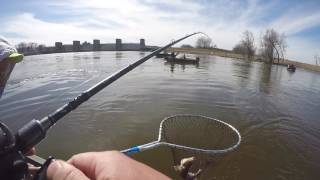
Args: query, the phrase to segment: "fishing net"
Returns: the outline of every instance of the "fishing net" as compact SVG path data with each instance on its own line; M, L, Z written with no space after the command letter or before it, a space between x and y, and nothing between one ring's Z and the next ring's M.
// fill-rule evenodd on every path
M241 139L240 133L231 125L219 120L203 116L195 115L177 115L166 118L161 121L159 132L158 140L145 144L121 151L126 154L130 155L162 146L169 147L171 152L172 152L173 162L175 169L183 179L193 179L197 178L211 165L215 163L226 154L236 149L240 145ZM184 163L180 163L182 159Z
M241 137L238 131L230 125L222 121L204 116L192 115L177 115L166 118L162 121L160 127L159 141L175 145L169 145L172 156L174 165L179 165L182 159L193 157L196 159L189 171L196 172L200 169L205 170L213 166L229 152L235 150L239 145L241 141Z

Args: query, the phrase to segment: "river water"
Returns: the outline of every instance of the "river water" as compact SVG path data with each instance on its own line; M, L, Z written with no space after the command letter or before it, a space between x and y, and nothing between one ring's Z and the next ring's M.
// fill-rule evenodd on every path
M243 140L238 150L228 155L208 169L203 175L203 179L318 179L320 175L320 121L320 74L300 69L293 73L288 72L284 66L272 66L261 63L244 61L212 56L202 56L199 65L186 65L168 64L162 59L153 58L140 66L96 95L66 116L48 133L48 137L37 147L39 155L45 157L52 155L58 158L67 159L74 154L87 151L120 150L157 139L159 123L165 117L176 114L199 114L216 118L231 124L239 130L242 136ZM40 119L72 99L80 93L119 69L147 54L142 52L89 52L85 53L51 54L26 57L24 61L16 66L0 102L0 119L16 130L31 119ZM176 179L176 174L173 169L172 155L168 149L162 148L139 154L133 157ZM215 137L208 137L208 141Z

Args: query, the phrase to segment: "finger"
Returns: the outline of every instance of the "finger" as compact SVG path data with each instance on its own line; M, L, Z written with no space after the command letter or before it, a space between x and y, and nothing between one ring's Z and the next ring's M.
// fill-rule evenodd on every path
M36 174L36 173L40 168L41 167L36 167L32 165L29 165L28 163L28 169L30 174Z
M96 171L96 163L97 165L96 153L90 152L86 152L88 153L84 153L78 154L72 157L68 160L68 164L69 163L79 169L86 175L90 178L95 177Z
M57 160L50 164L47 171L47 178L50 180L62 180L60 179L67 180L89 180L89 178L84 175L80 170L71 165L66 162L59 160Z
M125 164L130 166L128 163L132 163L132 160L118 151L107 151L103 152L90 152L78 154L72 157L68 162L80 170L88 177L94 179L94 178L99 179L104 179L115 174L118 174L119 170L118 167L119 167L123 166L123 162L127 163L128 164ZM128 170L127 172L124 173L128 173Z
M26 154L27 156L31 156L36 154L36 149L35 148L31 148Z

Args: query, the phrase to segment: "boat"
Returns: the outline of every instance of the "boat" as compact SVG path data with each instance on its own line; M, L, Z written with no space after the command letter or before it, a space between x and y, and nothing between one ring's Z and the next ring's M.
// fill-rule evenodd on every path
M287 70L291 72L295 72L296 68L296 66L292 64L290 64L287 66Z
M164 58L170 56L170 54L166 53L160 53L156 55L156 58Z
M199 57L194 58L196 59L192 58L187 58L185 55L181 57L173 56L169 56L165 57L165 60L167 60L167 62L175 63L188 64L198 64L200 59Z

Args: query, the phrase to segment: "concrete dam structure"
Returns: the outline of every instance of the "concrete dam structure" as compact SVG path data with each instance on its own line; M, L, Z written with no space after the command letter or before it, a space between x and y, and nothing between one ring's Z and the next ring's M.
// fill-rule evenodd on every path
M55 46L48 47L44 47L32 50L24 49L23 50L19 49L19 53L20 52L26 55L44 54L53 53L77 52L101 51L150 51L154 50L158 48L157 46L147 46L145 43L145 39L140 39L139 43L124 43L123 44L122 39L117 39L116 38L115 43L106 43L102 44L99 39L94 39L92 43L86 41L81 43L80 41L76 40L73 41L72 44L64 44L61 42L55 42Z
M56 42L54 48L55 52L75 52L96 51L146 51L156 49L154 48L158 48L154 46L146 46L145 43L145 39L140 39L140 43L124 43L123 44L122 39L116 39L115 43L109 43L101 44L99 39L94 39L92 44L87 42L82 43L79 41L73 41L73 44L62 44L62 42Z

